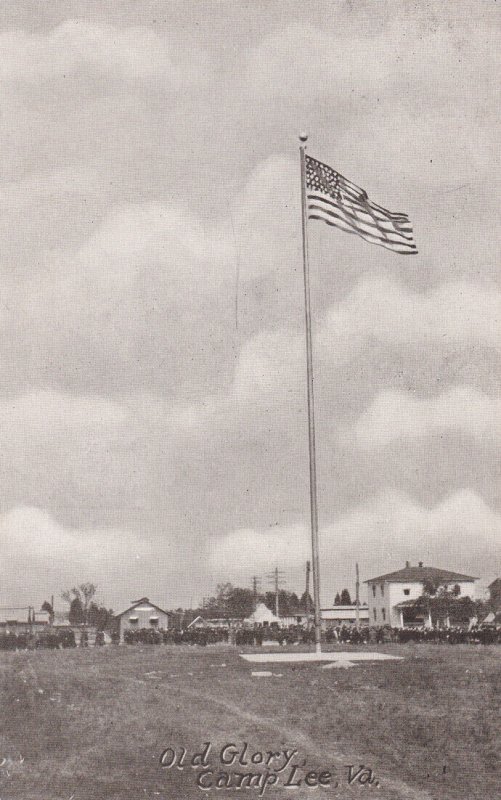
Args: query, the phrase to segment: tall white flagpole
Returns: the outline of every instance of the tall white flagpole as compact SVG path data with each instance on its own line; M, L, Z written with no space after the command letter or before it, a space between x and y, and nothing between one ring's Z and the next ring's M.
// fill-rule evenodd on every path
M309 451L310 501L312 556L312 564L314 603L315 648L317 653L321 653L321 631L319 547L317 494L315 433L314 408L313 373L310 289L308 252L307 223L306 172L306 159L305 155L307 134L300 134L301 195L302 215L302 240L305 306L306 350Z

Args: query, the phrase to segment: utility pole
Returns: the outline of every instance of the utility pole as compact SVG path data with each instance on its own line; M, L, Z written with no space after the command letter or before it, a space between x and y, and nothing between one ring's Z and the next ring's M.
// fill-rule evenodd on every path
M254 575L252 578L253 601L254 610L256 609L257 603L258 591L258 587L261 582L261 581L258 577Z
M357 630L360 626L360 599L359 592L360 588L359 575L359 566L357 561L356 566L356 624Z
M309 590L310 582L311 562L307 559L306 566L306 577L305 596L306 618L307 631L309 632L310 628L310 597Z
M274 586L275 596L275 615L279 618L279 586L284 585L285 581L283 577L285 574L276 567L273 573L272 573L267 576L268 580L272 582Z

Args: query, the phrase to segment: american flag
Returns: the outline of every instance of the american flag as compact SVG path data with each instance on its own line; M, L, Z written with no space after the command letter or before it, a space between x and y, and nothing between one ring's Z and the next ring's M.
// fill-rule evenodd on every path
M401 254L413 254L417 253L411 224L407 215L403 213L393 213L369 200L367 193L327 165L306 155L306 190L308 218L323 220L328 224L356 234L367 241Z

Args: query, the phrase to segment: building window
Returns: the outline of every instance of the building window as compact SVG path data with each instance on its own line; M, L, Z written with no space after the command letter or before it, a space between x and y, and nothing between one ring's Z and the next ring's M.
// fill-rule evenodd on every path
M150 625L155 626L157 626L159 621L159 618L156 616L151 616L149 622L150 620Z
M134 625L138 623L138 617L136 616L129 618L129 623Z
M382 610L382 616L384 622L386 619L386 611L384 607Z
M410 594L410 590L411 589L407 588L403 590L404 595L409 596Z
M374 621L378 620L377 619L377 611L374 607L373 611Z
M376 587L374 584L372 587L373 595L374 598L376 595Z
M380 585L381 595L384 596L384 584L382 584Z

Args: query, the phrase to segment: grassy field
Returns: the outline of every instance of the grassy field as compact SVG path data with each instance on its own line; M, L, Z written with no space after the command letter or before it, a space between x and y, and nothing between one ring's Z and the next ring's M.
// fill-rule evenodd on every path
M259 772L262 767L221 766L219 752L226 743L249 744L248 753L298 749L290 763L304 764L295 779L311 770L332 772L331 787L284 787L288 769L281 773L277 785L266 788L263 796L272 800L337 799L378 797L387 800L493 800L501 796L499 755L501 748L501 647L408 645L381 647L380 651L404 656L404 660L359 664L353 668L324 670L317 665L271 665L272 677L251 677L252 666L227 647L127 647L69 651L0 653L0 799L7 800L190 800L206 796L224 799L259 798L259 788L202 790L196 787L197 769L161 769L160 754L170 746L187 749L189 757L208 741L213 744L208 759L215 776L222 770ZM375 772L374 784L347 783L347 764L366 765Z

